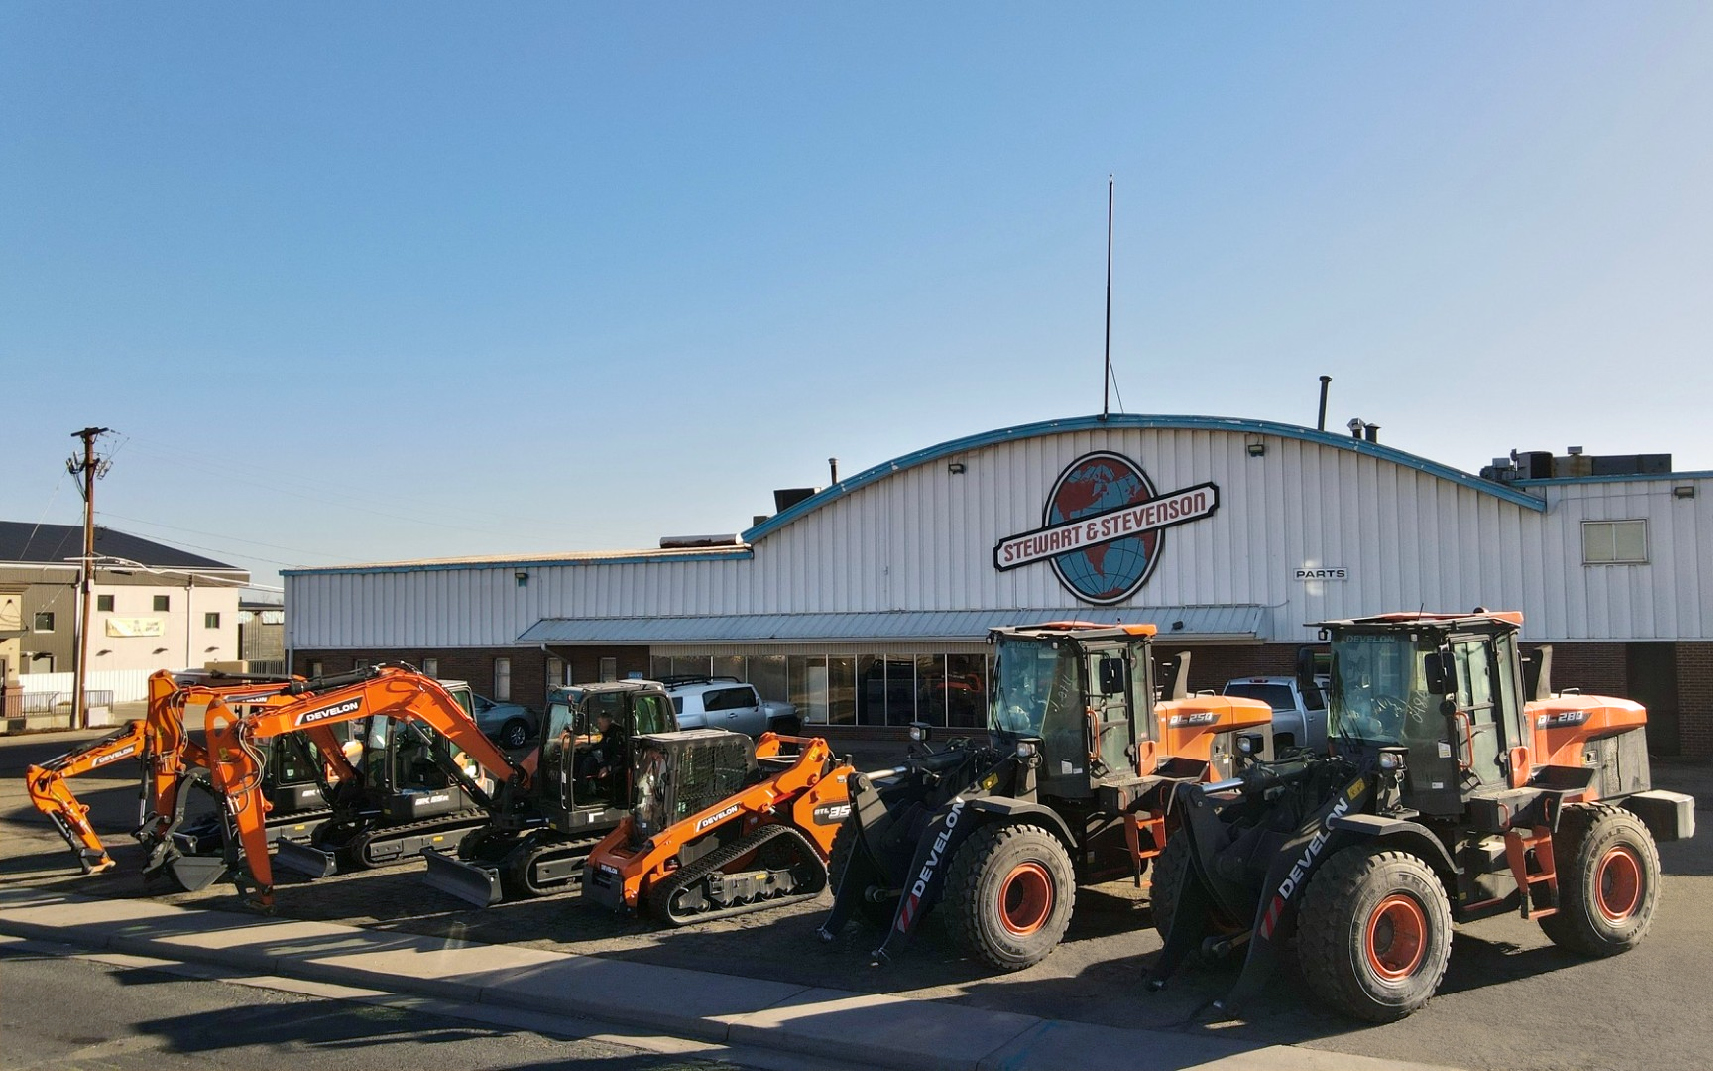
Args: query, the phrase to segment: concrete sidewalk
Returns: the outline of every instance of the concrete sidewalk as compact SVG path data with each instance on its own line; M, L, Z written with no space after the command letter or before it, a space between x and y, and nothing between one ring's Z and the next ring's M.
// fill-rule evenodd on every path
M765 1048L909 1071L1049 1071L1056 1069L1208 1068L1220 1071L1427 1068L1294 1046L1253 1048L1165 1031L1128 1030L886 995L864 994L503 945L483 945L315 922L267 919L228 912L189 909L143 900L106 900L17 888L0 891L0 933L94 949L254 971L285 977L646 1027L686 1038Z

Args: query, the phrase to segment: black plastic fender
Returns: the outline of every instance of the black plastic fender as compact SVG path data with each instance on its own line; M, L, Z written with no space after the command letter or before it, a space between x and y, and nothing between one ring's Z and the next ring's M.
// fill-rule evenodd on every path
M1443 877L1453 880L1453 889L1459 869L1443 843L1424 826L1414 821L1371 814L1345 814L1328 821L1328 828L1369 838L1383 838L1420 858Z
M968 800L968 809L1011 821L1029 820L1046 828L1060 840L1073 859L1078 857L1078 845L1068 825L1058 813L1045 806L1008 797L981 796ZM971 832L976 825L985 823L971 822Z

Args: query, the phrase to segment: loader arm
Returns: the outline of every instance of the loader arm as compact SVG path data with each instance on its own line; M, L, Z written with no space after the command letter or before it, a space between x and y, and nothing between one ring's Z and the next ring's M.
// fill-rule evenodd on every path
M219 695L192 688L186 705L207 699L205 721L211 779L216 793L221 796L243 852L244 867L232 869L242 891L255 891L254 905L271 911L273 882L265 825L267 804L261 787L266 758L256 741L289 732L306 731L331 741L330 726L375 714L421 722L438 731L514 792L526 787L528 775L487 738L449 692L435 680L396 666L292 684L257 710L237 714Z

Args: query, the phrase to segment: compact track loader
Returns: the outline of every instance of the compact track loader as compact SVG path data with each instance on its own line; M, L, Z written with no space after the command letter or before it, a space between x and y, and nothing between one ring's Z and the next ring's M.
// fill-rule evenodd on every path
M630 750L639 737L672 731L677 727L670 698L658 683L642 679L556 688L550 696L528 792L505 793L486 807L487 821L463 834L453 855L430 848L423 849L429 884L478 906L565 891L579 884L589 852L630 814L638 793ZM604 734L599 727L603 720L610 726Z
M637 760L639 799L635 811L591 852L582 891L584 900L619 911L645 910L651 916L674 927L791 903L815 897L827 886L827 860L836 832L849 813L847 782L854 768L835 759L825 740L764 734L753 746L746 735L709 730L694 730L639 738ZM754 770L743 787L710 803L699 797L698 781L719 781L722 764L728 770Z
M1156 700L1150 626L1063 622L994 630L988 638L996 653L987 741L958 741L939 753L917 756L889 776L851 776L851 815L831 852L836 901L820 935L829 942L854 917L888 927L873 957L884 962L906 942L929 910L939 905L953 939L970 953L1001 970L1019 970L1040 961L1058 944L1070 921L1077 885L1128 877L1140 886L1147 863L1164 849L1173 819L1168 807L1176 784L1228 778L1249 753L1266 754L1271 709L1259 701L1187 694L1188 654L1179 655L1171 699Z
M1541 650L1531 687L1517 645L1523 616L1477 610L1467 615L1395 614L1323 623L1332 648L1328 754L1300 752L1257 763L1230 780L1176 788L1179 824L1155 878L1156 921L1167 941L1145 979L1150 990L1160 988L1190 953L1244 950L1243 972L1216 1010L1230 1017L1266 983L1283 943L1293 938L1309 990L1342 1013L1378 1022L1402 1018L1432 998L1449 962L1453 926L1512 911L1538 921L1552 942L1586 955L1609 956L1636 946L1649 928L1658 903L1661 870L1655 842L1690 837L1694 831L1693 798L1651 788L1643 707L1624 699L1550 692L1550 647Z

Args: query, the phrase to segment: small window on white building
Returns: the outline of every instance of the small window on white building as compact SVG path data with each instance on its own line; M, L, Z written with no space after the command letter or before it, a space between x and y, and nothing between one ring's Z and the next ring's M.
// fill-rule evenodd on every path
M154 595L152 603L154 612L170 612L171 601L170 596L164 595Z
M434 657L425 657L422 661L422 669L423 675L433 678L438 678L438 659Z
M210 629L220 629L220 614L217 612L208 612L204 614L205 622L205 628Z
M510 657L495 658L494 665L494 691L493 698L497 701L510 701L512 692L512 666Z
M96 610L99 612L112 612L114 609L114 596L110 594L96 596Z
M1583 558L1584 564L1644 563L1648 561L1646 520L1623 520L1619 521L1590 521L1582 523Z

